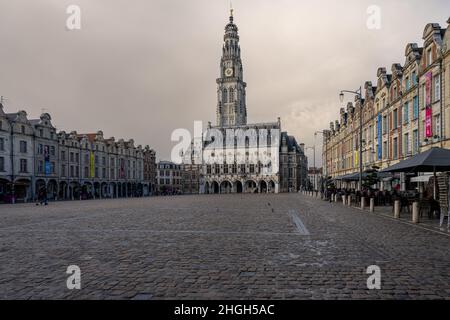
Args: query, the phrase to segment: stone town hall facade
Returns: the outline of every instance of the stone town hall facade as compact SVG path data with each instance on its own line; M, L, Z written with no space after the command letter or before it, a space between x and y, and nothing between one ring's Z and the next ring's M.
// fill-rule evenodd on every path
M295 192L305 185L307 176L307 159L304 153L304 145L297 143L294 137L288 136L286 132L281 132L281 122L279 118L276 122L247 124L246 85L244 81L238 30L231 11L229 22L226 26L220 64L220 76L217 80L217 95L216 126L209 125L204 133L201 141L193 141L191 152L186 153L183 161L185 165L193 163L202 164L198 166L200 172L199 193L262 193ZM202 152L196 156L194 151L197 145Z

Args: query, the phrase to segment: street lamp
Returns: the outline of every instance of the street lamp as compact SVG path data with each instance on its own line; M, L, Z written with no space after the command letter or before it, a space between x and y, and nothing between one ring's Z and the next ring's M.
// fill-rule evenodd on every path
M314 173L313 171L314 183L314 188L316 188L316 184L315 181L316 179L315 168L316 170L315 165L315 142L314 145L311 147L305 147L305 150L310 149L314 150L313 151L313 165Z
M315 137L316 137L318 133L322 134L325 140L325 166L324 164L323 166L324 162L322 157L322 189L325 190L326 188L325 182L324 181L324 177L327 178L327 171L328 173L327 167L328 163L327 158L327 138L324 131L317 131L314 133ZM323 149L322 151L322 156L323 154Z
M359 152L359 187L361 192L362 190L362 141L363 131L362 124L363 126L362 113L362 108L363 110L362 101L362 87L360 86L358 90L355 91L343 90L340 92L339 96L341 103L344 101L344 93L349 93L355 95L359 101L360 111L359 124L360 128L359 133L359 142L358 146Z

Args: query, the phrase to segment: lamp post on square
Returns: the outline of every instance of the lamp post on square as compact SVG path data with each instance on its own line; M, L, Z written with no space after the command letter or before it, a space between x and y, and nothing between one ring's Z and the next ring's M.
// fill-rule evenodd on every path
M358 156L359 158L359 187L361 192L362 190L362 145L363 127L362 129L363 123L363 117L362 110L363 112L362 99L362 87L359 87L359 89L355 91L345 90L341 90L339 96L341 103L344 101L344 97L345 97L344 93L347 93L355 95L359 101L360 111L359 124L360 128L359 133L359 142L358 146L359 152Z

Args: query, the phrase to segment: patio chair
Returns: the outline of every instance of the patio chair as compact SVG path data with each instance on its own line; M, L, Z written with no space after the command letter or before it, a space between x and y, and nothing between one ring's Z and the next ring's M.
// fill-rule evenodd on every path
M421 219L423 216L424 211L426 212L429 218L431 218L431 206L430 201L426 200L427 199L423 199L419 201L419 214Z
M445 208L448 210L441 210L440 215L440 226L441 228L444 222L445 217L447 217L447 228L450 229L450 208ZM443 207L442 209L444 209Z

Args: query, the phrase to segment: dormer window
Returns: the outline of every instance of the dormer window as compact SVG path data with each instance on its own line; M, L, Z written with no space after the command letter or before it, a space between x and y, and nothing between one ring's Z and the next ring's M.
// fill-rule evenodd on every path
M24 134L25 134L25 126L22 125L21 128L21 133Z

